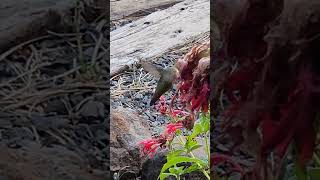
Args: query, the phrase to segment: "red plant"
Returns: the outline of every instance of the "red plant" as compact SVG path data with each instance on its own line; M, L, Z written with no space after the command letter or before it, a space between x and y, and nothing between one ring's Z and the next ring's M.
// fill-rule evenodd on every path
M244 172L240 165L233 160L230 156L222 154L211 154L210 163L212 168L213 168L222 163L226 163L226 162L232 165L232 169L231 170L235 172L240 172L238 173L244 174Z
M208 42L202 44L198 46L193 47L187 55L182 59L178 59L177 63L181 73L180 76L181 81L178 87L180 93L181 93L180 97L181 101L189 103L191 101L190 111L197 111L203 110L201 111L207 112L208 110L210 90L209 83L210 55L209 57L210 51L210 43Z
M209 104L209 94L210 90L208 81L209 79L209 63L210 59L208 58L209 54L209 42L201 45L193 47L191 50L184 58L177 61L177 66L181 72L180 79L181 81L178 85L178 91L180 92L179 99L183 102L187 104L192 104L186 109L192 112L188 112L178 109L174 110L172 106L176 96L172 97L171 105L170 110L167 104L164 96L160 96L159 102L156 106L156 109L162 114L170 115L171 117L176 118L178 114L184 119L175 123L171 123L167 124L165 130L158 138L154 138L147 140L142 141L139 143L141 146L141 154L146 155L153 156L159 148L163 148L167 141L172 140L173 137L176 131L183 128L192 129L195 119L193 110L198 112L201 110L207 112Z
M147 155L151 158L155 155L157 150L165 145L166 141L167 140L163 137L161 136L158 138L154 138L146 140L139 142L140 147L141 145L141 150L140 154L143 155Z
M166 103L166 100L164 96L162 96L159 98L159 102L156 106L156 108L160 113L165 115L166 114L167 114L168 107Z
M223 46L217 54L224 55L223 60L233 64L236 57L239 65L234 73L226 73L225 79L219 88L224 90L231 104L224 114L229 120L225 122L225 127L229 128L237 126L244 132L254 132L260 127L262 135L260 147L259 159L265 159L270 152L275 151L281 158L285 153L290 143L294 142L298 150L298 160L303 167L311 158L314 150L316 133L313 126L316 114L320 106L320 99L319 53L318 49L320 42L319 34L320 26L320 1L314 0L307 1L299 0L294 1L274 0L260 0L254 1L248 0L231 2L220 0L216 0L216 16L222 19L218 22L223 42ZM239 92L238 98L234 94L235 90ZM241 135L245 133L237 133Z
M170 123L166 125L166 129L164 133L166 136L170 136L174 134L177 130L183 128L183 124L180 122L176 122L178 123Z

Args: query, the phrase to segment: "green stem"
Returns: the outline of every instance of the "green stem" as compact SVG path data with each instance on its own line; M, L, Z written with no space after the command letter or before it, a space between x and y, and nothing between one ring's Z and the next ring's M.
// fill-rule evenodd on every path
M209 175L202 166L198 163L197 164L200 168L201 166L201 172L208 178L206 179L210 179L210 176ZM180 144L185 144L184 140L182 138L180 134L178 137L178 140L182 143ZM192 158L195 158L194 154L191 152L188 153L190 154ZM209 159L208 160L209 162Z
M210 162L210 146L208 141L207 134L204 139L205 139L206 149L207 154L208 158L208 162ZM209 166L210 168L210 163Z

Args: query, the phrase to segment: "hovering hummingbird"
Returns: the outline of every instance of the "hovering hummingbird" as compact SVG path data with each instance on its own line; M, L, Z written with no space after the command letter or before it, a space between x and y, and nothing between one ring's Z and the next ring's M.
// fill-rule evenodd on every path
M173 84L174 81L178 78L180 74L179 70L176 66L176 65L172 67L168 67L164 69L157 66L148 62L142 61L141 60L141 64L145 71L146 71L153 75L154 77L159 78L155 92L150 102L150 106L154 105L154 104L160 97L162 95L170 89L172 88Z

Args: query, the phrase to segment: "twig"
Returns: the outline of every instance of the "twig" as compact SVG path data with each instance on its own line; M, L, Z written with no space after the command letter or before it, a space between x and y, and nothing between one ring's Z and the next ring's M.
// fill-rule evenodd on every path
M29 40L22 43L18 45L13 47L7 51L0 55L0 61L4 60L5 58L17 50L23 47L24 46L34 42L42 40L51 37L48 35L44 36L43 36Z
M77 0L76 5L74 19L75 17L76 34L78 35L76 36L78 51L78 56L81 67L82 68L84 68L85 65L83 57L82 39L82 38L80 34L80 28L81 20L80 15L81 17L80 6L80 0Z
M100 35L95 47L91 60L92 65L95 65L98 52L102 42L103 38L103 34L101 32Z

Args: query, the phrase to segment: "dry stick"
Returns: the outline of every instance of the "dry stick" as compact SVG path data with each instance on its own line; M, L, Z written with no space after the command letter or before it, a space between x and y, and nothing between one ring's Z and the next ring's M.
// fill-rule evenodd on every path
M6 110L13 109L30 104L33 104L33 107L37 104L41 102L43 99L48 97L49 96L62 94L75 92L79 91L79 89L67 90L62 90L52 89L54 90L47 92L44 96L43 93L45 92L41 92L40 91L41 95L35 96L33 96L27 99L22 102L15 104L7 106L3 108L4 112ZM93 91L91 90L85 90L88 91ZM86 91L84 90L83 90L81 91Z
M81 21L80 16L81 12L80 11L80 0L77 0L76 5L74 19L75 17L76 35L77 33L76 40L77 38L78 55L79 60L80 64L80 65L83 69L84 65L83 53L82 44L82 39L80 33L80 25Z
M98 16L93 22L93 23L97 23L100 19L107 15L109 15L109 11L104 11L106 12L100 13L102 14ZM111 1L110 0L110 2L111 2Z
M94 138L94 136L91 130L87 124L86 126L85 126L87 131L90 136L90 138Z
M60 74L55 76L42 81L42 82L37 83L36 85L39 85L47 82L52 80L54 81L58 79L66 76L73 73L74 72L75 72L81 68L80 66L76 66L78 67L74 67L73 69L67 71L62 74Z
M67 136L62 132L60 131L62 130L57 129L56 132L57 132L65 139L73 145L77 145L76 144L72 139Z
M13 64L9 63L9 67L10 65L14 71L15 71L17 75L19 75L23 73L23 69L20 65L19 67L19 64L14 64L16 63ZM23 75L21 78L21 79L25 84L26 82L26 77L25 79Z
M29 114L30 116L33 109L34 109L36 105L51 98L50 95L49 93L49 95L40 97L33 101L33 104L30 106L28 112L29 110ZM61 92L62 94L76 92L80 90L77 89L75 90L66 90L63 92ZM53 96L59 96L58 94L56 95L56 93L55 92L51 93L53 94ZM83 89L84 92L90 92L91 90L84 91Z
M67 111L69 116L71 116L73 114L72 111L72 107L70 103L70 100L67 95L63 96L65 97L65 99L61 99L61 100L63 103Z
M14 102L12 103L18 102L18 97L16 96L22 93L25 93L27 89L29 89L31 85L31 84L30 80L26 86L22 88L12 92L11 94L7 95L6 96L2 101L12 99L16 102ZM31 80L31 77L30 78Z
M28 70L30 65L31 65L31 62L34 56L34 52L32 50L32 52L26 63L25 67L25 71L27 71Z
M17 50L23 47L24 46L34 42L42 40L50 37L50 35L45 35L47 36L43 36L29 40L22 43L18 45L13 47L7 51L0 55L0 61L4 60L5 58Z
M11 82L17 81L16 80L21 78L24 77L24 76L34 72L34 71L39 70L37 69L45 66L51 65L51 63L46 62L44 63L43 63L29 70L28 71L23 73L16 77L7 81L8 82L2 83L1 82L0 87L9 86Z
M76 33L58 33L51 31L48 30L47 32L48 34L60 37L71 37L79 35ZM83 34L84 33L80 33L81 37Z
M100 31L101 33L102 29L107 22L108 21L104 19L102 20L97 24L96 29L99 33Z
M47 132L47 133L57 139L61 144L66 145L67 144L65 140L57 135L53 132L50 130L49 130L45 132Z
M96 37L93 33L89 31L90 32L87 32L91 37L94 41L94 45L97 41L97 38Z
M151 86L147 88L142 87L140 88L131 88L123 90L112 90L111 95L112 96L117 96L121 95L125 92L126 92L134 90L145 90L150 89L148 90L153 89L157 86Z
M72 107L72 111L78 112L82 105L88 101L93 100L94 97L92 96L90 96L84 99L80 102L73 108Z
M31 125L32 130L35 136L36 142L38 142L38 143L41 147L41 142L39 136L39 135L34 125Z
M95 47L91 60L92 65L95 65L97 57L98 52L102 42L103 38L103 34L101 32L100 35Z
M114 79L123 75L127 73L130 73L128 72L125 72L118 74L114 76L111 78L110 77L110 81L114 80Z

